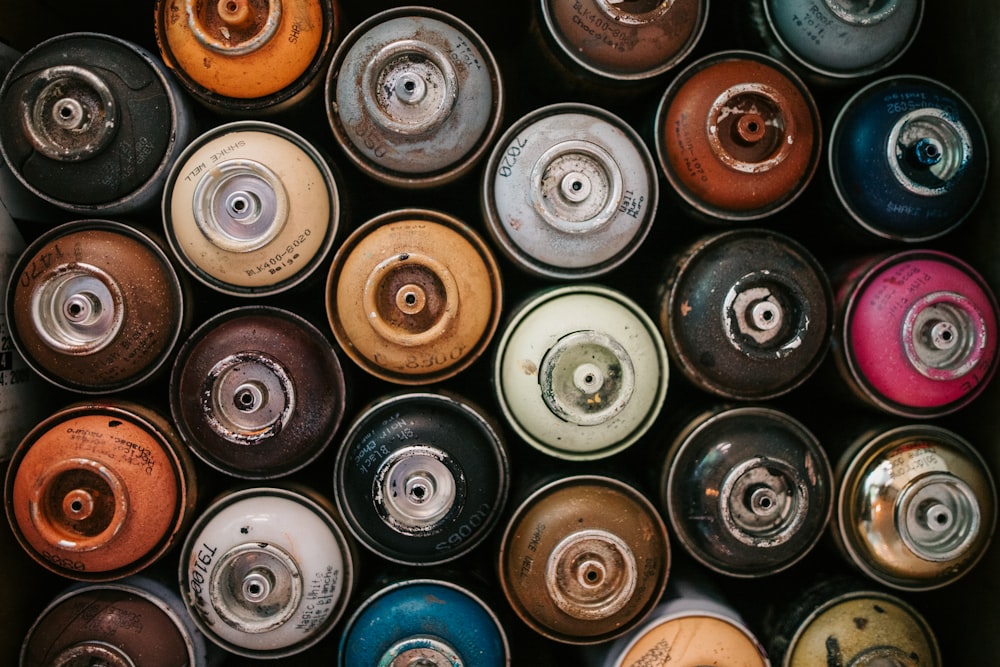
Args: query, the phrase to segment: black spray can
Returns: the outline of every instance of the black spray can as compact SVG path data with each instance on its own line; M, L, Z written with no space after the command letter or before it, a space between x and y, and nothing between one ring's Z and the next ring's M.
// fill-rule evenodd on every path
M832 293L826 274L807 249L789 237L766 229L742 229L704 236L682 253L661 285L657 306L659 324L672 360L696 387L724 398L743 400L762 400L782 395L801 385L818 368L828 349L832 330Z
M499 519L509 488L509 463L500 430L481 408L458 396L443 392L399 393L377 400L357 416L345 434L335 462L334 496L351 532L368 548L391 561L412 565L427 565L448 562L468 552L485 539Z
M675 437L661 470L659 488L661 506L682 546L698 561L710 569L729 576L749 578L770 575L790 567L807 555L825 533L832 508L833 488L832 470L826 455L813 433L789 414L763 405L709 410L688 422Z
M0 91L0 149L14 173L28 189L55 205L77 214L121 215L156 207L169 169L194 132L190 103L159 60L137 45L109 35L90 33L69 33L48 40L27 51L8 74Z

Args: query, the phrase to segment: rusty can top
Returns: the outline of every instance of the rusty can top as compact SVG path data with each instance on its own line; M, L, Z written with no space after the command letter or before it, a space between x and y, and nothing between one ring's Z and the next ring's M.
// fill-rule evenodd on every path
M155 205L167 172L192 135L191 103L160 60L140 46L110 35L83 32L58 35L42 42L24 54L6 76L0 94L0 151L14 174L28 190L56 206L80 215L128 215Z
M57 226L34 241L21 256L11 273L7 294L7 315L15 346L34 369L53 384L81 393L97 394L128 389L147 382L165 365L187 321L183 286L165 251L146 232L122 223L103 220L81 220Z
M637 489L615 478L593 475L578 475L557 479L536 490L516 508L505 529L499 553L499 582L516 614L538 633L562 643L593 644L624 634L641 622L656 605L666 586L670 561L670 551L666 527L653 506Z
M657 167L648 149L637 133L621 118L600 108L582 104L555 104L530 112L508 129L495 147L484 171L481 202L490 233L501 249L524 270L544 277L562 279L594 277L616 268L633 255L650 231L656 214L659 193Z
M658 106L655 123L655 146L663 172L678 196L695 211L716 221L735 222L759 219L779 211L799 196L814 174L819 162L821 143L820 119L814 99L804 83L785 65L770 56L747 51L725 51L705 56L684 69L667 88Z
M60 410L37 425L16 449L6 478L5 497L8 516L18 541L32 557L52 572L75 579L101 582L130 575L162 557L181 537L191 517L197 495L194 467L169 421L152 410L123 400L103 403L78 403Z
M470 228L454 217L433 210L403 209L382 214L362 225L342 244L331 265L327 285L327 311L334 336L349 357L371 375L400 384L426 384L453 376L474 362L487 347L498 324L501 310L502 288L499 268L488 245Z
M260 113L277 111L296 104L317 88L339 32L338 1L332 0L158 0L155 10L156 38L163 60L197 99L214 110L226 113Z
M207 667L216 656L189 617L177 592L163 583L143 575L136 575L111 583L74 584L53 599L32 625L21 647L21 665L28 667L99 665L106 667L132 667L139 664L155 667L184 664L193 667Z
M389 185L413 188L431 187L454 180L470 170L487 149L499 129L503 106L503 90L498 66L486 43L467 25L454 16L440 10L421 7L401 7L378 13L357 26L344 40L332 59L326 84L326 102L331 129L348 158L369 176Z
M618 80L647 79L669 71L688 55L696 45L706 25L709 0L582 0L574 3L561 0L541 0L540 4L545 28L565 56L584 69L600 76Z
M284 475L301 469L319 456L331 441L345 412L347 390L341 365L329 340L314 326L295 313L274 307L257 305L229 309L209 319L184 343L177 355L170 383L171 412L182 436L199 458L218 470L241 478L264 479Z

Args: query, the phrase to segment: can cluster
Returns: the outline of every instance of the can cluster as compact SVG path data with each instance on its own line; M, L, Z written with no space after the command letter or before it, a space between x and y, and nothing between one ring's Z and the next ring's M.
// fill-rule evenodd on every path
M440 7L310 0L156 0L147 33L64 32L1 61L0 130L4 303L0 409L9 540L52 600L24 623L21 664L241 664L264 659L361 665L691 665L942 664L942 655L920 595L952 584L980 562L996 524L996 485L979 449L951 420L978 398L997 372L1000 316L992 289L968 261L936 245L971 215L986 185L987 143L976 113L947 83L907 70L924 11L921 0L864 3L839 0L556 0Z

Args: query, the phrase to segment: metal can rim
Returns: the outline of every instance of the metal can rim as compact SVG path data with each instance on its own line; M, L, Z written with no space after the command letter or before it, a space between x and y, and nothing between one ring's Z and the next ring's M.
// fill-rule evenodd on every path
M11 169L18 181L29 191L45 201L70 212L82 215L100 214L113 215L125 213L133 209L155 204L160 195L160 188L149 186L165 179L179 158L181 152L191 139L188 123L179 122L180 117L191 113L184 93L153 54L139 44L105 33L82 31L53 36L34 46L22 55L22 59L41 49L64 40L83 38L102 40L117 44L134 53L152 70L166 94L173 123L164 155L153 174L149 177L143 187L109 202L90 205L71 204L42 192L26 180L19 169ZM16 68L17 62L0 83L0 100L6 95ZM5 142L0 141L0 156L8 165L12 164L5 148Z
M510 125L494 143L484 168L480 192L480 206L490 236L504 254L527 272L546 279L591 279L605 274L619 267L634 255L652 230L659 202L659 180L655 158L640 134L615 113L595 105L579 102L563 102L548 105L531 111ZM608 123L622 132L633 144L649 168L649 184L651 199L645 223L626 249L611 259L591 267L580 269L562 269L536 260L523 251L502 232L503 222L498 217L492 176L496 171L508 144L519 132L550 116L577 113L591 116Z
M329 126L343 153L357 168L370 177L390 186L407 189L430 189L450 183L471 172L490 148L501 129L506 101L506 93L500 68L490 47L473 27L452 13L437 8L415 5L408 5L384 10L367 18L348 32L337 47L330 61L323 90ZM359 37L384 21L412 16L431 18L462 31L463 35L472 41L486 60L494 96L491 119L475 147L452 165L423 175L410 175L386 169L371 161L355 149L331 103L336 97L336 85L344 59Z
M500 510L506 503L509 492L510 464L501 429L475 402L463 399L453 392L445 389L423 391L394 391L377 398L357 412L348 429L339 439L345 446L357 435L370 417L387 406L394 405L400 400L413 401L433 401L471 418L493 441L498 466L504 477L497 494L495 509L490 520L483 523L478 535L467 540L462 547L437 559L414 561L380 550L367 533L358 524L344 496L345 486L342 482L346 474L348 447L339 446L334 463L333 477L335 484L333 498L337 509L350 533L356 540L388 561L403 565L433 566L450 562L461 557L486 540L500 521Z
M45 231L27 246L12 268L6 287L6 311L5 316L14 348L34 372L55 386L78 394L95 396L132 389L149 381L161 371L172 357L185 327L185 314L188 308L186 290L171 258L162 246L158 237L139 227L118 221L94 218L69 221ZM67 382L41 367L24 349L15 325L13 304L16 286L28 260L35 251L53 240L70 233L90 230L107 231L129 237L141 243L168 269L165 273L173 290L180 316L172 330L171 337L157 361L143 373L126 383L104 388L91 388Z
M312 277L325 261L338 235L341 214L340 187L332 169L316 146L298 133L280 124L262 120L236 120L219 125L203 133L189 142L171 167L161 198L161 213L167 241L178 262L200 283L225 295L249 298L273 296L294 289ZM172 230L171 201L175 183L186 160L206 143L222 135L235 132L257 132L274 135L287 141L306 154L323 177L329 198L330 210L326 233L314 257L304 270L297 272L291 279L278 282L269 287L259 288L248 287L244 288L226 284L207 275L198 266L192 262L178 245Z

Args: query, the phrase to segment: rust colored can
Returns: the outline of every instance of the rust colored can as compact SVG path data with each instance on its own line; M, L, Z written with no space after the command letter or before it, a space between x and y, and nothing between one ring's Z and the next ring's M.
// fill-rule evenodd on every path
M187 613L177 592L159 581L144 575L134 575L116 582L76 584L68 588L51 601L32 626L23 642L20 658L21 667L33 667L99 665L103 667L131 667L138 665L153 667L172 667L178 665L205 667L221 663L222 653L207 642Z
M623 481L603 475L574 475L550 481L534 491L514 509L503 533L499 554L499 581L508 601L521 620L541 635L567 644L592 644L606 641L630 631L652 611L666 588L670 562L670 549L666 527L653 505L637 488Z
M29 245L13 269L7 291L7 315L14 345L33 369L53 384L80 393L95 394L126 390L151 381L166 364L187 323L185 290L166 252L155 238L133 226L107 220L80 220L54 227Z
M783 395L802 385L817 370L829 349L833 325L833 297L827 274L808 249L788 236L763 228L747 228L716 233L701 238L680 253L660 287L658 302L658 322L672 360L696 387L724 398L740 400L763 400Z
M313 325L300 316L280 308L260 305L234 308L208 319L180 348L173 369L170 385L170 409L181 436L199 458L218 470L240 478L267 479L296 472L317 458L328 446L342 421L347 402L347 389L342 367L330 341Z
M704 29L708 14L708 0L640 0L636 1L608 0L583 0L572 2L561 0L539 0L545 34L561 58L591 75L616 81L632 81L652 78L671 70L694 49Z
M6 512L16 538L29 555L49 570L66 577L86 581L109 581L133 574L163 557L183 536L196 504L197 494L195 467L170 422L152 409L126 401L74 403L43 420L25 437L12 457L5 484Z
M769 56L747 51L724 51L703 57L682 70L667 88L657 107L653 138L661 168L673 190L691 211L715 222L739 222L759 219L778 212L797 198L812 179L819 162L822 140L818 109L808 88L789 67Z
M347 35L333 57L326 84L327 113L332 132L348 158L366 174L383 183L403 188L428 188L450 182L470 171L488 148L499 129L503 111L504 95L499 68L488 46L472 28L453 15L437 9L409 6L386 10L368 18Z
M51 204L81 216L113 216L134 214L155 208L168 171L194 133L193 106L161 61L142 47L110 35L95 33L69 33L50 38L25 53L8 73L0 90L0 151L16 177L28 190Z
M194 97L214 111L232 115L256 115L283 111L300 104L318 89L340 31L339 0L158 0L154 9L156 38L162 58Z
M774 664L783 667L814 667L818 665L829 665L913 667L942 667L942 657L932 628L920 612L904 599L846 576L834 576L805 588L787 605L768 616L767 647Z
M334 335L348 357L373 376L399 384L425 384L452 377L473 363L485 351L499 322L502 300L501 273L491 250L482 238L462 221L441 212L422 209L401 209L380 215L356 229L341 246L333 260L327 281L327 312Z
M931 424L908 424L866 432L847 447L838 461L836 472L836 498L831 530L842 555L856 568L880 584L905 591L924 591L948 585L968 573L982 558L990 544L996 523L997 501L995 484L986 462L973 445L953 431Z
M341 211L339 190L333 171L317 148L301 136L281 126L260 121L236 121L213 128L190 143L172 169L163 193L162 212L168 242L182 265L201 282L224 294L246 297L269 296L292 289L307 280L327 258L339 230Z

